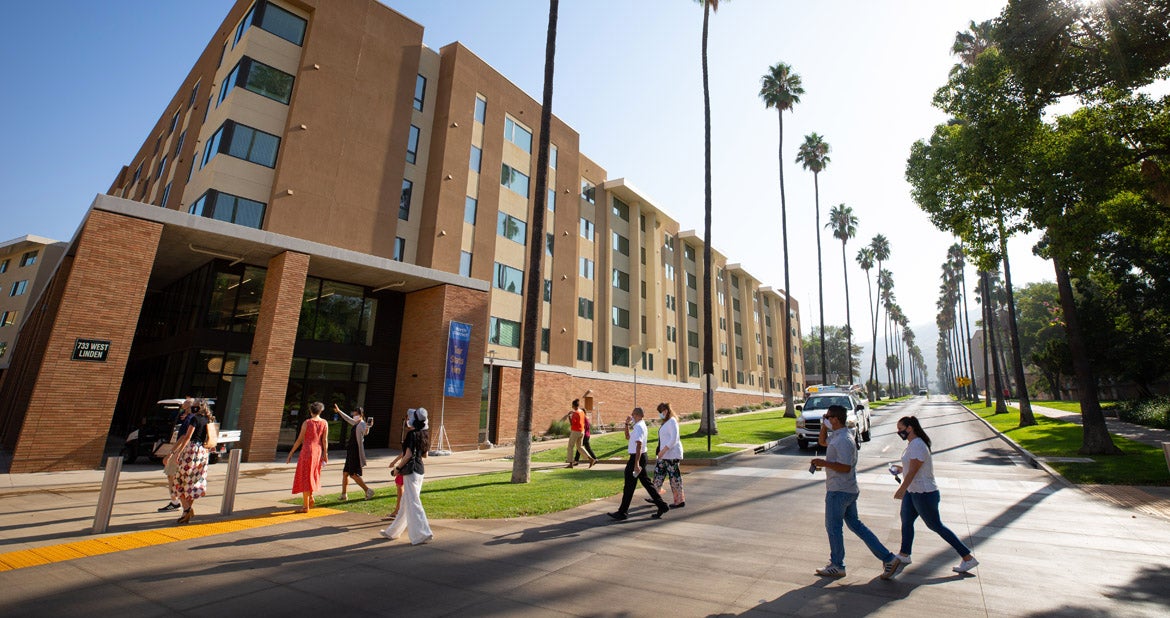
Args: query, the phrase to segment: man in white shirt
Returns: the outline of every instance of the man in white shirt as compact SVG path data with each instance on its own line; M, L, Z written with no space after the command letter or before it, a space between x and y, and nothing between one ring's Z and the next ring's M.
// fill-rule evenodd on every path
M819 438L819 445L827 447L825 458L814 458L811 463L817 468L824 468L826 472L826 502L825 523L830 545L830 562L824 567L816 570L817 576L838 578L846 576L843 523L860 538L875 557L882 561L886 569L891 569L895 556L880 541L873 532L860 521L856 503L860 492L856 479L857 448L853 435L846 425L847 410L838 404L829 407L822 421Z
M641 408L635 407L625 423L625 434L628 440L628 449L629 457L625 470L623 497L618 511L608 515L614 519L623 520L628 518L627 514L637 482L641 483L658 509L651 517L657 520L670 509L662 499L645 470L647 463L646 447L648 432L644 419L644 414Z

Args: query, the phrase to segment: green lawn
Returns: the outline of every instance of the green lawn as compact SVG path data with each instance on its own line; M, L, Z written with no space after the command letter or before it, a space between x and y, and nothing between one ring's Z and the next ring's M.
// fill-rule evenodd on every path
M1170 484L1170 474L1162 450L1157 447L1136 442L1114 435L1114 443L1125 453L1115 456L1092 455L1093 463L1048 463L1074 484L1161 485ZM999 430L1033 454L1045 457L1084 457L1077 452L1082 443L1082 429L1080 425L1036 415L1037 425L1020 429L1018 410L1012 409L1006 414L995 415L992 408L983 408L978 413Z
M533 470L529 484L511 484L511 471L424 481L421 498L429 519L483 519L519 517L557 512L576 507L594 500L605 498L621 492L623 470L615 469L563 469ZM316 505L353 512L384 516L394 509L397 494L393 485L376 489L374 500L363 500L361 489L351 484L350 501L340 502L336 493L316 497ZM300 506L302 500L298 498L284 502Z
M707 451L707 436L695 433L699 426L697 420L680 423L685 458L711 458L740 451L741 447L719 446L723 444L749 444L756 445L785 437L795 433L795 418L783 419L783 409L721 417L717 417L716 424L719 433L711 437L712 450ZM591 437L591 447L598 458L627 458L627 439L621 430ZM564 461L567 448L562 446L534 454L533 461L546 462ZM658 433L658 426L650 426L648 442L651 446L651 452Z
M1081 413L1080 403L1076 401L1066 401L1034 400L1030 403L1040 406L1077 414ZM1108 409L1116 406L1117 402L1101 402L1102 409Z

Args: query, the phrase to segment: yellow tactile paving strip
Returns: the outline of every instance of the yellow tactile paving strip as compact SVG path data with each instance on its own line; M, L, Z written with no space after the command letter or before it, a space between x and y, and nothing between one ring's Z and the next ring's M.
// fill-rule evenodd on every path
M260 516L220 521L114 535L105 537L4 553L0 554L0 572L53 563L181 541L336 514L344 512L336 509L317 508L307 513L298 513L294 511L280 511Z

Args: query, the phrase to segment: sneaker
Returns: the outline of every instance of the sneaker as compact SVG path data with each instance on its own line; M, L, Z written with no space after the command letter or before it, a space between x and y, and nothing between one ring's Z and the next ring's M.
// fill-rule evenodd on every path
M881 578L888 580L898 575L904 568L904 567L912 562L911 557L902 554L898 554L889 562L884 563L884 569Z
M157 512L170 512L178 510L181 508L181 505L176 503L169 503L157 509Z
M340 494L338 500L341 501L347 501L348 499L348 495L343 493L344 494Z
M398 537L390 536L388 533L388 527L387 529L383 529L379 531L379 534L384 537L392 540Z
M962 560L959 565L952 568L953 571L957 573L966 573L980 564L976 558L973 557L969 560Z
M371 489L367 489L365 493L365 500L369 500L373 498L375 494L373 490Z
M619 521L628 519L628 514L621 512L615 512L611 513L608 513L608 516L614 519Z
M846 571L844 567L839 567L833 564L829 564L824 567L816 570L815 573L819 576L837 578L841 578L846 576Z

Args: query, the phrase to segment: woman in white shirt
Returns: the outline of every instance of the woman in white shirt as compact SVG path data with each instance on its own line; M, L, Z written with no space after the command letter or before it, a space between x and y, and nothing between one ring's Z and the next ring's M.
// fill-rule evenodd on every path
M897 422L898 435L908 443L902 457L902 462L898 472L903 473L903 481L893 497L901 500L901 550L889 564L882 578L887 579L897 574L905 565L910 564L915 522L920 516L928 527L951 545L961 558L961 562L951 570L958 573L966 573L979 564L967 546L962 543L955 533L942 524L939 513L940 493L934 478L930 439L915 416L905 416Z
M683 454L678 420L669 403L663 402L658 405L657 409L661 423L658 435L659 439L655 471L653 482L655 489L661 491L662 486L665 478L669 477L669 483L674 498L670 508L681 508L685 506L685 498L683 490L680 466Z

